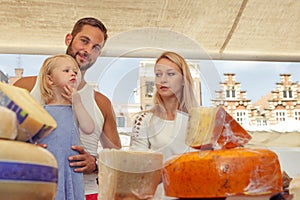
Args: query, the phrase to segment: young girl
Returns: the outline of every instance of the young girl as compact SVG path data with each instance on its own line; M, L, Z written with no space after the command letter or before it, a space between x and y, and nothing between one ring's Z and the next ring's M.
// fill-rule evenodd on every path
M74 172L74 168L70 167L69 164L68 157L79 153L71 149L72 145L80 145L79 132L78 128L82 130L82 132L89 134L93 132L94 128L94 123L82 104L80 96L77 92L77 86L80 82L81 74L77 63L70 55L56 55L46 59L41 67L38 79L39 80L41 95L45 110L57 121L57 128L47 136L39 141L40 144L46 144L48 150L57 158L59 172L58 177L58 182L55 200L84 200L84 186L83 173Z
M154 97L154 107L148 111L143 112L138 115L135 122L133 130L133 135L131 139L131 149L150 149L156 151L162 152L165 160L176 154L180 154L186 151L189 151L189 147L185 143L185 136L189 112L192 107L199 106L195 97L194 92L193 80L188 66L185 60L179 55L173 52L164 52L156 61L154 70L155 76L155 83L156 91Z

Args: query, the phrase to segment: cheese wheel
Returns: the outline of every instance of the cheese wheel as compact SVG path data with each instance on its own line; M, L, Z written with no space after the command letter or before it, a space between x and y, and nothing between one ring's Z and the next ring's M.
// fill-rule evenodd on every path
M11 200L27 199L34 200L53 200L55 196L56 192L58 177L58 173L57 162L55 158L48 150L38 146L20 141L6 140L0 140L0 199Z
M15 139L17 135L17 120L16 115L14 112L7 108L2 106L0 106L0 139Z
M41 105L36 102L27 90L13 86L0 82L0 104L5 107L15 112L16 114L18 124L17 128L18 130L18 134L16 140L23 141L31 140L34 142L39 139L49 134L56 126L56 122Z
M197 107L192 109L190 113L190 117L188 123L186 138L186 144L191 147L198 149L226 149L246 145L251 138L251 135L230 115L227 113L223 107L219 106L220 107Z
M229 195L242 194L250 194L252 195L264 193L273 193L282 191L282 177L279 160L275 153L267 149L260 149L234 148L233 149L219 150L207 150L196 152L190 152L171 158L164 163L163 172L163 182L166 196L185 198L223 198Z
M161 170L163 162L163 156L161 153L149 151L150 152L134 151L130 151L111 149L104 149L99 154L99 185L98 200L129 200L152 199L155 193L157 187L161 180Z

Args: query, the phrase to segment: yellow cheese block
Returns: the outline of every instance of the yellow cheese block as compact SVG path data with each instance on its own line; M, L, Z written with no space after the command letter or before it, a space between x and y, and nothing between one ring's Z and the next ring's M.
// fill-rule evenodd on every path
M191 109L190 117L188 123L186 138L186 144L191 147L198 149L225 149L237 147L245 145L252 137L232 116L227 113L223 107L219 106L220 107L199 107Z
M53 130L55 129L57 125L55 121L41 105L36 102L27 90L13 86L0 82L0 104L5 107L15 112L16 114L18 125L18 134L16 140L22 141L33 140L33 142L49 134Z
M16 115L14 112L7 108L2 106L0 106L0 139L10 139L14 140L16 138L17 134L17 120Z
M129 200L152 199L155 193L157 187L161 180L161 170L163 162L163 154L156 152L134 151L128 150L104 149L99 154L99 185L98 200Z
M163 181L166 195L171 197L188 198L220 198L233 195L251 195L270 194L280 192L283 190L282 183L282 176L281 169L278 157L275 153L267 149L233 148L232 149L216 150L207 150L196 152L191 152L176 156L166 161L163 168Z

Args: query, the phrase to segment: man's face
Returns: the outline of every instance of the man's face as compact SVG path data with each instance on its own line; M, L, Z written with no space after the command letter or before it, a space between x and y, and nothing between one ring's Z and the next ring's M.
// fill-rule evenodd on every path
M91 67L96 61L101 52L102 49L104 44L104 35L100 29L99 28L88 25L84 25L81 31L73 38L71 36L71 39L68 45L67 52L66 51L67 54L72 56L77 62L79 66L81 71L85 71Z

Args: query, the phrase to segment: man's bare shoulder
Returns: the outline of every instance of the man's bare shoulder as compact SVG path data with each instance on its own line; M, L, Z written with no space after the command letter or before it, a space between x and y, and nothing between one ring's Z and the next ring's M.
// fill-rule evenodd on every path
M101 93L97 91L95 91L95 100L99 108L104 115L108 113L112 112L112 107L110 99Z
M36 82L37 76L29 76L27 77L23 77L17 80L13 85L18 87L23 88L29 91L30 92L33 88Z

